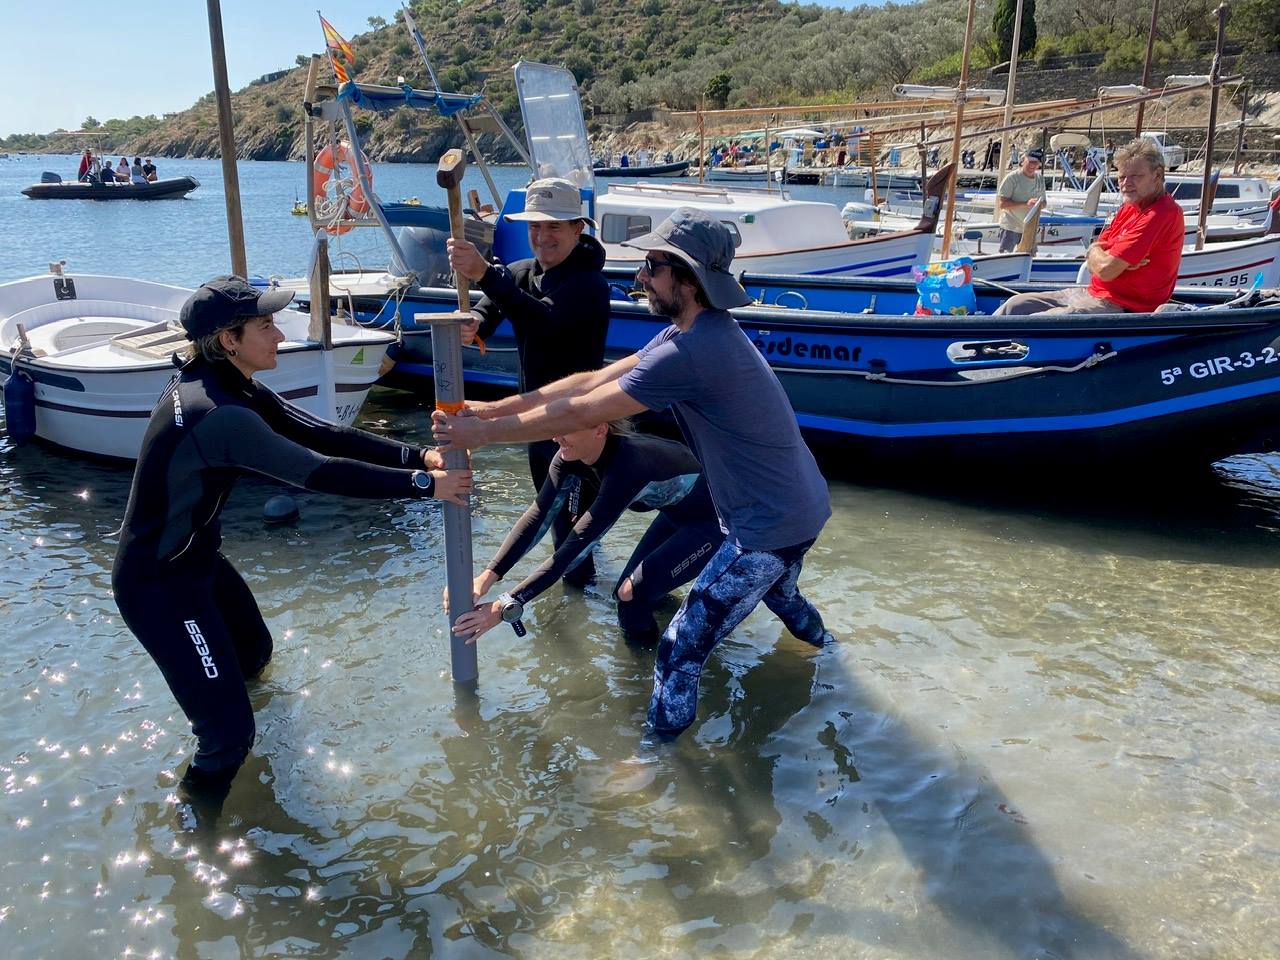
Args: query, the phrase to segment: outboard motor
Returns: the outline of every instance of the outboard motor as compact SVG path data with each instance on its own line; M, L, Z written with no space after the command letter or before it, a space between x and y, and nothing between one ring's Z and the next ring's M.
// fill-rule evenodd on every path
M413 273L423 286L453 286L452 273L448 263L446 243L451 233L447 209L427 206L400 204L383 204L383 210L389 222L395 229L396 240L403 254L403 259L393 254L392 269L402 275ZM487 258L492 251L490 225L466 215L464 235Z
M400 257L393 257L392 270L401 275L415 274L423 286L449 286L451 273L445 244L449 236L449 231L425 226L396 228L396 237L406 262L401 262Z

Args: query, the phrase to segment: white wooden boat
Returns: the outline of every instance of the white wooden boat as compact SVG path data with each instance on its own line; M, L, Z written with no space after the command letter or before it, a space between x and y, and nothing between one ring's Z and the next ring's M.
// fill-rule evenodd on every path
M773 168L768 167L764 164L748 164L737 166L722 166L708 167L703 175L703 180L710 182L743 183L757 182L764 183L768 178Z
M1219 177L1209 213L1243 219L1260 225L1268 218L1271 189L1267 180L1261 177ZM1202 184L1202 177L1193 175L1165 174L1166 188L1190 218L1198 217ZM1083 208L1087 191L1071 189L1049 190L1046 197L1050 211L1073 212ZM1110 218L1124 201L1118 192L1108 191L1101 194L1097 207L1097 213Z
M900 190L905 191L920 190L920 176L918 172L903 168L878 168L876 172L876 184L879 191ZM862 166L848 165L844 167L830 169L824 179L824 184L835 187L858 188L870 188L870 167Z
M936 224L936 202L931 204L932 212L905 230L851 241L836 206L827 203L793 200L785 192L729 189L712 185L637 184L612 186L608 192L597 197L595 209L608 266L638 271L644 252L620 244L654 229L679 207L688 206L703 210L726 224L734 234L737 247L732 267L735 272L836 275L845 276L890 276L907 274L913 265L927 261Z
M1231 288L1274 288L1280 284L1280 235L1269 235L1259 238L1208 244L1202 250L1184 249L1177 281L1177 286L1205 286ZM1084 262L1081 256L1038 255L1032 261L1030 279L1034 281L1049 281L1068 285L1073 284Z
M37 437L77 452L120 459L136 459L154 403L176 371L172 354L188 345L178 322L178 312L192 290L122 277L50 274L0 284L0 374L7 376L14 363L34 380ZM286 340L278 347L278 367L258 375L262 383L314 415L346 426L353 421L379 371L379 365L393 337L381 332L333 322L331 351L307 338L308 317L287 309L275 315ZM20 341L19 324L25 330L30 348L13 355Z

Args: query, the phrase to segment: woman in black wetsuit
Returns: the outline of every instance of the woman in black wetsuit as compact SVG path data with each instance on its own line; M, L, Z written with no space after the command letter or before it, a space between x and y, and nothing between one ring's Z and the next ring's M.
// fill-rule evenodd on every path
M219 277L201 286L184 305L179 318L193 346L190 357L155 405L138 459L112 575L113 593L126 623L156 662L198 738L197 751L183 779L184 787L207 797L225 791L251 747L255 727L245 683L265 666L272 654L273 641L249 589L220 551L219 515L237 479L248 470L312 490L366 498L434 497L461 504L472 486L470 471L444 471L438 454L315 419L252 379L254 373L276 367L276 346L284 339L272 316L293 298L290 292L258 290L239 277Z
M570 534L549 558L512 590L491 603L479 603L455 622L455 633L472 641L503 620L514 623L522 617L524 606L553 584L608 531L625 510L658 512L623 569L614 590L620 623L627 642L638 645L656 644L660 633L654 613L655 607L673 589L694 579L724 539L701 467L691 451L682 444L651 436L627 433L607 423L554 438L559 446L536 500L513 527L496 555L473 583L476 602L538 542L562 512L578 513L572 498L581 485L570 481L576 477L599 489L594 502L581 513Z

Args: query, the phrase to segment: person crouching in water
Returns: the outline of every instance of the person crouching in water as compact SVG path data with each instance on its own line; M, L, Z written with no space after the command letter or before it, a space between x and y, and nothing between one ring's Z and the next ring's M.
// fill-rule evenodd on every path
M613 592L625 641L634 646L655 645L661 636L654 609L674 589L695 579L724 539L702 468L688 447L675 441L631 433L620 420L570 432L553 438L558 446L536 500L510 530L497 554L474 582L474 601L484 596L543 536L561 513L578 514L572 501L578 487L568 481L576 476L599 490L594 502L580 516L554 554L517 586L494 602L480 603L454 623L454 632L470 642L502 621L513 622L521 619L526 605L552 585L607 532L626 510L658 513L627 561Z
M244 681L257 675L272 657L273 639L246 584L220 551L219 516L237 478L250 471L314 491L366 498L433 497L462 505L471 487L471 471L443 471L440 454L316 419L252 379L256 373L277 367L276 347L284 338L272 316L291 301L292 292L256 289L242 278L226 275L206 282L183 305L179 319L192 345L190 355L153 410L137 462L112 575L112 590L125 622L157 664L197 736L197 750L181 782L189 796L221 800L252 745L256 726Z

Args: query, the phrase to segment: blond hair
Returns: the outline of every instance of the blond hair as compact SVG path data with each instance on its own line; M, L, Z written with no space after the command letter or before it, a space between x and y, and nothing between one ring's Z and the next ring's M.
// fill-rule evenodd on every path
M1165 162L1163 154L1154 141L1146 137L1138 137L1116 150L1114 157L1114 165L1118 169L1135 160L1144 160L1153 171L1163 173L1165 169Z

